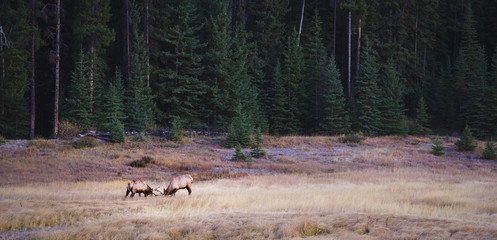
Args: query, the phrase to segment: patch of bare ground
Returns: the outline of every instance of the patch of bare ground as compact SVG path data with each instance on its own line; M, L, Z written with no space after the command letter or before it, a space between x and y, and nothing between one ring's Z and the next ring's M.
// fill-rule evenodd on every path
M95 148L75 149L65 141L41 141L33 145L16 142L0 149L0 239L278 239L497 239L497 162L479 160L483 142L476 152L455 152L454 139L443 139L447 154L439 157L430 154L432 140L427 137L393 137L367 138L358 144L343 144L338 137L267 137L262 147L267 153L266 157L248 162L231 162L235 150L222 147L223 139L206 137L187 138L182 144L150 139L122 144L101 143ZM145 179L151 187L167 185L172 175L189 173L194 177L193 192L190 197L185 190L180 190L175 197L137 197L123 201L127 181L136 178ZM130 167L129 163L144 158L154 160L142 168Z

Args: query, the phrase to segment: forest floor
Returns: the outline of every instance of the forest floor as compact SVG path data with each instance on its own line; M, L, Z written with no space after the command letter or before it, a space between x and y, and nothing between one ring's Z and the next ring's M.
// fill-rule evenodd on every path
M432 139L428 137L388 137L366 138L359 143L343 143L340 137L266 137L262 147L267 153L266 157L246 162L232 162L234 150L223 147L223 137L188 137L180 144L153 138L129 140L123 144L100 143L97 147L76 149L67 141L55 140L12 140L0 146L0 239L274 239L448 239L497 239L497 161L480 160L483 143L473 152L455 152L454 138L442 138L447 154L438 157L430 154ZM180 190L176 197L137 197L123 201L127 181L138 178L144 179L151 187L167 185L172 176L190 173L194 179L192 196L188 196L186 190ZM149 158L152 162L143 168L131 167L130 162Z

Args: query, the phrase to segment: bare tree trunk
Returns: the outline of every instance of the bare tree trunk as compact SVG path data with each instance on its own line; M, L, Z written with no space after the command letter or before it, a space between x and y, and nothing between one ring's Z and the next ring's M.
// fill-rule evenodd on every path
M297 41L299 45L300 39L302 28L304 14L305 4L305 0L303 0L303 2L301 14L300 25L298 34L298 38Z
M415 34L414 51L414 69L416 69L417 65L417 45L418 39L417 34L418 36L418 15L416 12L415 25Z
M89 78L90 84L90 113L94 112L93 111L93 98L94 92L93 94L94 88L94 61L95 35L96 34L92 33L89 44L90 64L90 74ZM90 0L90 15L93 17L95 14L95 5L94 0ZM89 23L92 24L96 24L94 23Z
M35 32L34 27L36 23L35 16L35 8L36 6L35 1L31 1L32 3L31 22L33 29L31 39L31 77L30 75L31 81L31 92L30 113L30 138L33 139L35 135L35 131L36 103L36 96L35 75Z
M349 22L348 25L348 97L350 97L351 93L351 10L349 10L348 17Z
M128 79L130 76L131 59L130 52L130 4L129 0L124 0L125 2L126 13L125 14L125 24L126 26L125 41L126 47L125 45L126 63L126 72Z
M8 44L7 43L7 40L5 34L1 25L0 26L0 52L3 52L4 45ZM5 114L5 103L3 98L1 97L0 96L1 101L0 102L1 113L2 115ZM1 65L2 71L2 79L5 79L5 64L4 57L2 54L2 67Z
M360 57L361 39L361 29L362 17L359 18L358 31L357 49L357 51L356 56L357 54L356 65L356 76L359 72L360 68Z
M150 68L149 70L150 62L150 54L149 31L149 0L146 0L145 3L145 38L146 56L147 76L147 87L150 87Z
M336 19L337 10L336 12L337 8L337 1L339 0L334 0L334 15L333 32L333 55L335 58L336 50L336 20L337 18Z
M57 138L58 128L58 121L59 99L59 81L60 71L59 73L60 67L60 36L61 32L60 25L60 10L61 0L57 0L56 11L56 19L57 23L56 32L56 56L55 77L55 91L54 112L54 130L53 134L54 138Z

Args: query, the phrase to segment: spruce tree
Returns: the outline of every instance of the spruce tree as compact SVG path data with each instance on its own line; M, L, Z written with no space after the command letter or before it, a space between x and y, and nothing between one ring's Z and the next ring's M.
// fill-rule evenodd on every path
M427 113L427 109L426 104L423 97L422 96L419 100L418 105L416 109L416 116L414 129L412 130L413 134L420 135L430 134L431 132L429 123L430 119Z
M261 147L261 146L263 142L262 135L260 129L257 129L254 138L253 142L250 147L251 148L250 155L251 157L256 158L264 157L266 155L266 151L264 151Z
M235 147L238 145L245 147L249 146L251 142L251 136L254 131L254 127L253 122L252 123L248 117L247 119L247 113L243 111L242 105L239 104L236 110L236 116L232 120L232 122L229 128L228 133L226 139L226 147L231 148Z
M285 83L281 71L281 67L278 61L272 74L273 82L270 93L271 99L271 103L268 114L268 118L270 127L270 133L274 135L283 135L289 132L285 122L290 113L288 107L288 99L286 94L286 90L284 87Z
M341 82L340 73L335 63L334 57L332 55L327 69L326 79L321 88L323 101L322 106L323 109L319 126L319 132L329 134L343 134L350 131L350 123L349 116L345 108L345 98Z
M126 129L134 131L144 131L147 125L153 124L154 120L153 113L154 105L150 88L146 84L146 77L148 72L148 68L146 64L146 56L145 47L143 39L143 34L141 33L139 28L140 24L140 16L138 11L136 5L133 5L131 13L132 13L132 33L133 41L131 55L131 62L130 75L128 78L128 83L126 95L126 111L127 117L125 121L125 125Z
M497 158L497 150L495 146L492 142L493 141L487 141L485 147L485 148L482 154L482 158L488 160L496 160Z
M462 132L460 140L456 141L455 145L457 146L458 151L473 151L476 147L477 146L474 138L472 134L470 129L466 123L465 129Z
M197 19L198 14L196 6L193 1L171 1L166 4L169 18L178 20L167 28L160 29L158 33L159 40L163 43L163 47L159 54L160 58L159 73L158 91L160 104L159 105L160 109L166 113L167 120L171 121L175 118L180 118L184 120L187 125L191 125L200 124L201 113L206 111L208 102L203 102L202 96L208 92L206 82L201 79L204 70L201 64L203 53L202 55L203 48L207 45L200 41L199 33L203 26Z
M440 156L445 154L445 147L444 147L442 142L439 138L438 135L435 140L433 140L432 150L433 151L429 152L437 156Z
M491 76L490 85L487 90L489 93L488 99L489 103L486 107L490 107L485 111L487 114L490 121L490 122L497 123L497 108L494 106L497 106L497 45L496 47L493 54L492 62L492 66L493 72ZM490 126L488 130L489 130L492 136L497 136L497 124L492 124L494 125Z
M219 1L214 1L211 5L211 11L209 20L207 25L209 36L209 50L206 54L204 60L206 67L205 75L208 80L208 92L206 101L211 105L210 112L206 113L208 117L209 124L218 129L226 128L229 123L230 119L233 115L234 110L230 108L231 98L228 87L233 85L233 79L230 72L230 65L234 64L230 56L232 43L230 23L230 16L222 13L226 7L224 3Z
M29 133L29 111L25 96L28 89L28 76L30 72L30 67L27 63L30 55L27 45L30 41L32 29L30 25L30 16L31 11L26 6L25 1L21 1L8 0L2 2L0 9L0 43L1 47L0 52L0 136L10 139L27 137Z
M380 133L386 135L401 135L403 131L405 123L402 108L402 97L405 91L405 87L404 80L400 76L396 69L393 59L388 59L380 84L381 92L380 106L381 118L381 128Z
M306 128L312 131L317 131L322 113L322 109L321 107L323 99L321 89L325 78L326 66L326 53L321 34L322 31L321 26L322 25L319 14L317 9L315 9L311 24L304 33L302 41L305 63L305 72L308 97L305 102L310 107L306 111L307 118L306 120L307 124Z
M125 121L126 117L123 104L124 98L124 90L122 86L122 76L120 70L116 67L114 76L107 89L106 90L106 94L103 94L103 102L99 105L97 105L97 109L102 109L100 115L100 122L104 124L101 125L102 130L109 130L112 126L113 122L115 122L114 117L121 123Z
M380 102L380 91L378 86L379 80L379 69L376 60L376 51L374 51L368 40L366 43L361 58L361 67L354 86L353 91L352 107L353 115L352 122L353 130L357 131L361 131L366 134L374 135L379 134L381 121L379 108Z
M92 103L92 98L90 98L89 90L88 85L88 56L81 51L78 56L74 71L71 73L70 86L67 96L65 108L67 114L66 119L71 122L79 126L84 131L88 130L91 127L92 123L90 115L90 107Z
M287 46L284 55L284 60L283 77L286 81L283 87L286 91L288 115L283 123L285 126L284 134L297 134L302 132L302 125L304 116L306 95L305 90L306 88L304 72L304 62L302 48L298 42L296 29L294 29L292 35L288 37Z
M124 126L123 125L116 115L113 115L111 122L109 124L108 129L110 133L110 137L112 142L118 143L122 143L125 142Z

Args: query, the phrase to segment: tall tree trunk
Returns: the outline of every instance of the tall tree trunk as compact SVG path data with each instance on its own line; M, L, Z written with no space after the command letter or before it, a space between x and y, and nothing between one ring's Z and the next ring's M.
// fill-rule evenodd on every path
M36 97L35 74L35 27L36 23L35 14L36 5L34 0L31 1L32 7L31 18L31 22L33 29L31 35L32 33L31 40L31 74L30 78L31 82L31 92L30 113L30 138L33 139L35 135L36 103Z
M149 0L146 0L145 3L145 38L146 56L147 76L147 87L150 87L150 68L149 70L150 62L150 51L149 34L150 36L149 29Z
M302 28L304 14L305 4L305 0L303 0L301 15L300 24L299 29L297 42L299 43L300 41L300 39Z
M56 32L56 56L55 77L55 87L54 114L54 129L53 134L54 138L57 138L58 128L58 121L59 99L59 78L60 72L59 74L60 64L60 37L61 31L60 26L60 10L61 0L57 0L56 11L56 19L57 23Z
M361 31L362 17L359 18L358 31L357 49L356 57L357 55L356 64L356 76L359 72L360 68L360 57L361 39Z
M416 11L415 26L415 34L414 51L414 68L416 71L417 63L417 51L418 39L417 35L418 37L418 15Z
M4 53L3 52L4 45L8 44L7 43L7 40L5 34L1 25L0 26L0 52ZM1 113L2 115L5 114L5 102L3 98L4 97L0 97L0 103ZM2 66L1 64L2 72L2 79L5 80L5 66L4 57L2 54L2 60L1 58Z
M350 97L351 93L351 10L349 10L348 15L348 54L348 97Z
M125 65L126 71L125 69L127 76L125 77L129 78L131 74L130 73L131 62L130 49L130 4L130 0L124 0L125 2L125 28L126 28L125 35L125 61L126 61Z
M93 105L94 77L94 65L95 37L95 33L91 33L93 34L90 37L89 45L90 63L90 71L89 75L90 87L90 113L94 112L93 111ZM90 14L93 18L95 15L95 4L94 0L90 0ZM89 23L92 24L97 24L95 23Z
M336 50L336 22L337 16L336 18L337 10L336 12L337 8L337 1L339 0L334 0L334 14L333 31L333 55L335 58Z

